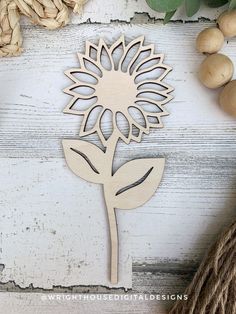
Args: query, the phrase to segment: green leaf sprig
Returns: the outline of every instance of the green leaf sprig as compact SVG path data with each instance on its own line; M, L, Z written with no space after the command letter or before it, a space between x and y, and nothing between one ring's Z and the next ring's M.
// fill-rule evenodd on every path
M220 7L228 3L229 5L229 10L236 9L236 0L146 0L146 1L149 6L149 7L158 12L162 12L165 13L164 24L168 23L173 16L177 10L177 9L183 5L185 5L186 13L187 16L190 17L197 13L200 8L201 4L201 2L203 2L208 6L212 8L215 8Z

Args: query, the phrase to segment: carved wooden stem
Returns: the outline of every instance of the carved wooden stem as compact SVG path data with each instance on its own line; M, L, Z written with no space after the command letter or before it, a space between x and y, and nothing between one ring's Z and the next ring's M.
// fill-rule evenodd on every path
M110 234L110 264L111 270L110 268L111 283L115 285L118 281L118 233L116 217L115 209L113 206L107 199L109 199L109 194L106 198L106 189L104 186L104 192L108 217Z
M110 237L110 276L112 284L118 284L118 252L119 248L118 239L118 230L117 225L116 214L113 202L113 198L110 192L109 187L109 183L110 179L108 179L104 184L104 194L106 205L109 225ZM113 160L116 147L119 137L115 131L113 133L109 140L107 144L106 155L106 162L108 163L107 168L109 172L107 175L107 178L111 178L113 170Z

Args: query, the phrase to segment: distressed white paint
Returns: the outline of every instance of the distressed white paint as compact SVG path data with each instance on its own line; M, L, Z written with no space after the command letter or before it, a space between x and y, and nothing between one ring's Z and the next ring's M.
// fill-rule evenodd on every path
M2 241L1 245L2 249L1 260L5 265L5 270L1 279L3 281L15 280L22 287L27 287L32 283L36 287L50 288L54 285L71 286L81 284L85 285L92 284L97 285L101 284L109 286L109 278L108 274L109 264L109 252L107 224L101 190L99 187L77 179L66 167L63 159L23 159L1 159L1 176L4 180L4 191L1 196L1 215L3 219L1 223ZM129 235L122 229L123 234L121 244L123 248L121 252L121 268L120 281L124 287L131 287L131 276L125 276L131 273L131 258L129 258Z
M29 293L5 293L5 295L1 294L0 295L1 310L6 311L7 314L30 314L34 313L53 314L63 314L67 313L74 314L80 313L85 314L101 314L105 313L126 314L140 313L145 314L166 314L165 306L165 302L151 301L137 301L133 303L136 306L130 306L132 302L128 301L79 301L79 295L73 295L74 298L78 298L77 300L69 301L67 299L72 297L70 294L66 294L62 295L58 294L52 295L48 294L36 293L31 294ZM61 300L53 300L47 299L52 297L57 298L61 298Z
M217 93L207 90L200 85L196 78L197 67L202 58L194 49L194 37L206 24L190 24L187 29L183 24L163 26L159 24L153 25L70 26L55 33L48 32L37 28L33 33L31 28L25 28L26 52L19 58L1 60L1 135L0 143L1 169L1 214L2 245L1 263L6 264L0 280L6 282L11 279L23 287L28 286L31 282L34 286L48 288L54 285L97 284L108 285L108 230L100 187L85 182L76 177L67 169L63 156L60 142L63 137L72 138L77 136L80 118L62 114L62 110L68 100L68 96L62 94L61 89L69 83L62 71L77 64L75 51L83 51L85 39L96 40L100 35L111 42L124 32L128 41L143 33L146 37L146 43L155 42L157 50L166 53L166 62L173 66L174 70L169 76L169 83L175 87L175 100L167 105L171 115L165 118L165 128L161 130L154 130L150 136L146 136L142 144L133 144L129 147L124 144L119 145L117 165L133 157L148 156L165 156L167 160L166 170L161 186L151 200L145 205L138 209L130 211L118 211L118 216L121 244L120 268L123 269L119 286L131 287L131 276L130 255L137 261L148 262L169 259L187 260L200 258L221 228L233 219L234 213L236 171L235 166L236 139L235 134L235 121L221 112L217 105L216 99ZM234 54L236 43L233 41L223 49L236 61Z
M77 23L89 21L94 22L109 23L112 21L123 21L130 22L134 18L135 14L140 14L144 13L149 17L155 19L159 19L164 17L163 13L156 12L150 8L147 4L145 0L127 0L119 1L103 0L101 4L101 0L89 0L84 9L84 13L80 17L75 15L73 19L72 23ZM183 16L185 21L192 20L197 20L202 17L213 19L217 17L222 9L216 9L212 10L203 5L202 5L201 9L193 18L189 18L184 15L185 9L184 7L178 10L172 19L176 20L180 19L183 20Z
M134 19L141 17L142 13L144 16L144 20L149 18L154 20L159 19L163 19L164 15L163 13L159 13L151 9L147 4L145 0L121 0L117 1L105 0L89 0L85 6L82 14L80 15L72 14L72 23L74 24L90 22L93 23L109 23L113 21L122 22L130 22ZM222 10L222 8L216 9L209 8L202 4L201 8L197 14L190 18L186 17L185 10L184 6L177 11L172 20L193 21L198 21L198 19L205 18L213 20L217 18L219 14ZM25 19L23 24L28 24L27 18Z
M171 115L165 118L165 129L155 130L141 144L119 145L117 165L135 157L148 156L166 156L167 162L164 179L155 196L145 205L138 209L130 211L119 211L118 215L121 244L121 286L131 287L131 258L140 265L175 260L185 263L198 262L221 229L235 219L236 181L235 157L236 153L236 134L235 121L223 113L217 106L217 92L208 91L199 84L196 78L198 65L202 58L194 49L194 41L197 33L210 23L197 23L185 25L178 23L163 27L161 23L149 24L145 17L137 15L133 21L137 24L114 23L110 25L71 25L54 33L29 25L25 18L23 30L26 51L21 57L0 60L0 212L1 247L0 262L6 266L1 275L1 281L13 280L23 288L31 284L38 287L66 286L88 284L108 285L108 232L100 187L85 182L74 176L65 165L60 144L62 138L75 138L78 134L79 118L62 114L62 110L68 100L68 96L62 94L61 89L69 84L62 72L77 63L75 52L83 50L85 40L89 39L95 42L100 35L111 42L124 32L128 40L144 34L149 42L155 42L158 50L166 53L168 63L174 67L168 82L176 88L174 101L167 106ZM160 302L134 303L86 303L80 304L42 301L39 294L4 293L0 294L1 312L10 314L17 313L80 313L164 313L164 304ZM116 1L104 0L102 6L100 0L90 0L81 18L73 16L72 24L86 21L108 23L113 20L130 21L138 13L146 12L152 17L158 18L162 16L150 10L143 0ZM179 275L173 276L173 270L167 279L141 272L133 276L138 291L174 292L179 283ZM223 49L235 61L236 40L231 40ZM218 15L217 11L204 10L198 13L192 20L202 16L213 19ZM180 18L179 12L174 19Z

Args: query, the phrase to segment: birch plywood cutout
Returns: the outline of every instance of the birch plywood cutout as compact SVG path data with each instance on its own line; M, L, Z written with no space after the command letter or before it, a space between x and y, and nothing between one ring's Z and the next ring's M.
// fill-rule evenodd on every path
M172 69L163 63L165 55L154 53L154 45L144 45L144 37L138 38L127 44L123 36L109 47L101 38L97 46L87 41L85 54L78 53L79 67L64 72L74 83L63 91L73 97L64 110L64 113L84 116L80 131L80 137L85 137L97 133L104 150L88 141L77 139L63 141L64 154L69 168L78 176L90 182L102 184L110 231L111 281L114 284L118 282L118 234L116 214L116 209L131 209L141 206L151 198L159 185L163 174L165 162L164 158L147 158L131 160L123 165L115 172L113 168L114 157L118 141L121 140L128 144L132 141L141 142L143 134L149 134L151 128L162 128L161 118L169 114L163 106L172 99L171 93L174 89L162 81Z

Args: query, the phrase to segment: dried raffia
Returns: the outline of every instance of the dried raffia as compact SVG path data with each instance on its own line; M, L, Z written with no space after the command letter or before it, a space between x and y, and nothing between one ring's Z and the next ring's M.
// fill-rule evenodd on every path
M69 7L72 7L74 12L81 13L83 6L88 0L0 0L0 57L9 56L18 56L22 51L22 38L19 21L20 21L20 14L27 16L33 24L42 26L51 30L65 26L69 21Z
M9 56L16 56L20 54L22 50L21 46L22 44L22 39L19 22L20 18L19 12L15 2L8 0L1 0L0 3L0 57Z
M170 314L235 314L236 312L236 223L235 221L228 230L224 232L208 253L200 266L192 282L185 292L188 296L188 301L178 301L174 306L170 312Z
M33 24L40 25L49 29L56 29L63 26L67 24L69 20L69 11L67 6L60 0L14 0L23 15L25 15L30 18L30 19Z
M76 13L80 14L82 12L83 8L83 7L88 0L65 0L63 1L67 4L66 5L73 8L73 12Z

